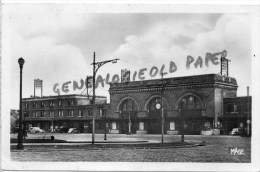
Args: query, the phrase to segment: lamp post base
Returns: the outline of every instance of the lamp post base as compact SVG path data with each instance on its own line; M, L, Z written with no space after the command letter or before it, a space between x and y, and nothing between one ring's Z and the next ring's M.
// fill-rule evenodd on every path
M23 150L24 148L23 144L22 143L18 143L17 148L19 150Z
M184 142L184 136L181 137L181 142Z

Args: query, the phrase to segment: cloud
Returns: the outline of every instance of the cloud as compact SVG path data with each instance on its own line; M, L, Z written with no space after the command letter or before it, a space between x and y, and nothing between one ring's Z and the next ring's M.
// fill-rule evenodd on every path
M88 74L91 74L91 67L90 63L86 63L86 61L81 52L78 48L68 44L60 45L56 45L52 39L48 37L38 37L34 39L26 40L13 32L12 37L12 50L13 50L10 54L9 62L10 66L10 73L12 80L12 84L10 84L11 90L19 90L19 66L17 62L18 58L23 57L25 60L23 71L23 97L28 97L33 94L33 80L39 78L43 80L43 95L54 95L53 89L54 83L59 83L59 89L64 82L71 81L73 82L74 80L79 82L81 78L85 79ZM12 100L17 101L17 93L12 94ZM72 92L72 83L69 88ZM82 90L77 92L78 93L82 93Z
M125 68L130 69L132 73L142 68L146 68L149 70L153 66L161 67L164 63L167 68L170 61L174 61L178 67L178 71L166 77L170 77L219 72L219 66L204 67L200 69L193 68L186 70L186 59L187 55L191 55L196 59L199 55L203 58L207 52L219 52L225 49L228 51L228 56L231 60L231 74L236 74L239 69L239 65L243 64L246 68L250 68L250 59L247 58L250 52L250 16L234 14L179 14L171 13L167 14L145 13L127 13L123 14L111 13L88 13L85 6L81 4L65 5L57 4L23 5L10 5L8 12L8 27L4 26L9 30L8 38L10 42L5 44L10 50L10 77L13 79L12 90L17 90L19 85L18 80L19 76L17 60L21 56L25 58L24 75L24 97L29 97L33 92L33 79L39 78L44 80L44 95L54 95L52 88L55 83L61 84L67 81L78 80L92 74L92 70L93 52L96 51L96 60L99 61L116 58L120 58L117 64L106 64L99 69L98 74L105 77L108 72L112 76L115 74L120 74L120 70ZM243 80L250 82L246 76L251 74L246 70L244 73L236 77L240 84ZM96 93L108 96L108 87L105 87L106 90L99 89ZM18 92L12 95L15 101L18 96ZM72 93L81 93L79 92L69 92ZM146 79L149 79L148 74Z
M251 76L250 70L245 71L241 74L241 67L246 69L251 69L251 61L250 50L251 46L250 25L250 16L245 14L225 14L217 18L215 25L209 24L208 20L200 19L183 20L176 22L177 21L166 20L156 23L143 34L139 35L131 35L127 36L124 43L120 45L116 51L114 52L115 56L123 57L122 59L125 64L130 64L130 66L139 66L134 68L136 69L148 66L167 64L171 59L178 65L178 71L167 77L191 75L197 74L218 73L220 72L220 65L216 66L212 65L207 67L203 63L203 68L191 69L187 70L185 67L187 54L192 56L196 59L199 55L204 59L207 52L213 53L220 52L227 50L229 59L231 60L230 72L230 76L237 78L239 86L239 92L244 92L240 89L245 89L246 87L245 83L250 84L252 80L247 76Z

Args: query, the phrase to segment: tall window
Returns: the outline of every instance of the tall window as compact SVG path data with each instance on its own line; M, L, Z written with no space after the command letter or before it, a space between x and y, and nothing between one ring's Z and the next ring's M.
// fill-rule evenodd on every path
M45 114L42 110L40 113L40 117L43 118L45 117Z
M69 100L68 102L68 106L72 106L74 104L73 101L74 100Z
M41 102L41 107L45 107L45 103L43 102Z
M74 111L72 110L67 111L69 112L68 116L71 117L75 116L74 115Z
M54 107L54 102L52 101L50 101L50 107Z
M237 106L238 105L234 104L233 109L234 107L233 112L237 112Z
M188 109L201 109L202 107L200 102L198 98L194 96L190 95L191 96L187 96L183 98L181 104L182 102L183 108Z
M92 116L92 109L88 109L87 112L88 112L88 116Z
M105 116L106 111L107 110L102 108L100 109L99 110L99 116Z
M25 103L25 108L29 108L29 104L27 103Z
M37 108L37 103L35 101L33 104L34 109L35 108Z
M62 102L61 99L58 103L58 106L61 107L62 106Z
M78 117L83 117L83 110L81 109L79 110L78 111Z
M37 112L33 112L33 116L31 117L36 118L37 116Z
M193 96L189 96L188 99L188 109L194 109L195 108L195 104L194 97Z
M137 107L134 101L130 99L127 99L123 101L120 107L120 111L123 111L121 112L126 111L137 111Z
M61 109L58 113L59 118L60 117L63 117L63 111Z
M54 111L50 111L49 117L52 118L54 118Z

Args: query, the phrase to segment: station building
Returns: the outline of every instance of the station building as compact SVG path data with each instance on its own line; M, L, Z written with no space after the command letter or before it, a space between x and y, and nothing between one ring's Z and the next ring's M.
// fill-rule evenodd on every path
M110 85L110 112L109 117L112 124L111 133L117 133L158 134L162 133L162 121L164 125L163 129L165 134L179 134L182 126L182 121L184 118L184 134L204 134L210 131L219 123L219 119L223 116L223 98L235 98L237 95L237 83L235 78L214 74L208 74L206 75L202 75L162 79L130 82L128 83L114 83ZM155 104L162 103L162 109L157 109ZM163 112L163 119L162 116L162 110Z

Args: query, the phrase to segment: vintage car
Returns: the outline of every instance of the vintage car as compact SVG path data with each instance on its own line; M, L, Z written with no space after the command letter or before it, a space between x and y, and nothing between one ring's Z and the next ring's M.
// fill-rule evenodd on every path
M28 133L32 134L37 133L45 133L45 130L41 129L38 127L30 127L28 131Z
M74 128L70 128L68 132L69 133L80 133L80 131L78 129Z

